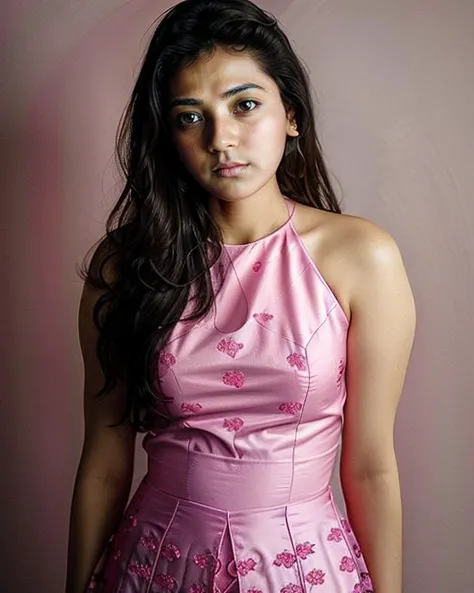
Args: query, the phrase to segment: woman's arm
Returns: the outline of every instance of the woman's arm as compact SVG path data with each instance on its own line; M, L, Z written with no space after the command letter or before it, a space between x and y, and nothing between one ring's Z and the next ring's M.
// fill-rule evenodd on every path
M413 297L399 250L393 239L384 231L370 222L359 219L359 229L352 253L354 273L351 294L351 319L348 338L348 353L346 372L347 398L345 407L341 459L341 481L349 518L360 545L372 578L375 593L402 593L402 522L401 499L393 435L396 412L402 390L415 332L416 315Z
M71 511L67 573L66 593L83 593L98 562L123 513L130 491L133 472L134 452L136 436L128 422L114 428L107 426L116 422L123 416L126 402L126 391L124 385L120 384L106 395L99 397L95 395L103 386L104 378L96 353L98 333L92 318L92 310L100 293L86 284L83 291L79 312L79 333L85 373L84 394L85 435L83 448L75 483Z

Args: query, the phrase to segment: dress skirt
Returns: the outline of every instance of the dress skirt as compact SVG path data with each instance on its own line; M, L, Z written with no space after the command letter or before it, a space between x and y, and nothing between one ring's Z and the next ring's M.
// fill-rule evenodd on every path
M262 481L266 473L278 477L278 467L263 468L256 464L248 471L247 464L227 464L220 480L216 476L217 463L213 469L207 463L208 474L202 473L202 480L212 484L213 478L217 480L214 488L208 487L209 496L196 496L181 483L166 471L160 475L147 474L130 502L108 553L101 592L112 593L370 593L373 588L357 541L349 523L338 511L330 485L307 497L285 504L275 504L283 493L276 482ZM260 472L260 482L242 488L254 472ZM269 504L260 504L264 498ZM167 481L170 492L165 491ZM239 491L246 494L234 496Z

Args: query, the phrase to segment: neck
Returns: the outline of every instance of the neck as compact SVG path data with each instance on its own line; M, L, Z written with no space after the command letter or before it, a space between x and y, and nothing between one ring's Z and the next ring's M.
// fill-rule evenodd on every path
M224 200L211 197L209 203L210 213L222 231L224 244L244 244L254 242L271 233L283 225L288 218L288 207L284 196L280 192L275 196L252 196L235 200Z

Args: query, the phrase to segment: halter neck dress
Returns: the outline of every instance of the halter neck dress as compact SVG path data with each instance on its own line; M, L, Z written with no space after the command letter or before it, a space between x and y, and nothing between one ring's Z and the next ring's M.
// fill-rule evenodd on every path
M224 280L210 314L200 322L178 322L160 356L155 373L164 393L173 400L167 407L175 421L165 429L147 432L142 443L148 457L148 470L126 510L107 556L104 593L370 593L373 587L354 532L335 504L330 484L343 424L343 406L346 398L345 371L348 318L310 256L293 225L294 202L285 197L289 215L285 224L264 238L245 245L227 245L211 272L214 279L223 274Z

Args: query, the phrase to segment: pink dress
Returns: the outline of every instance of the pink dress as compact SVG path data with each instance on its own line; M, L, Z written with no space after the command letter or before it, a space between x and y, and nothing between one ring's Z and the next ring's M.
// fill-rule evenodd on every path
M215 280L218 267L225 273L225 281L209 316L201 322L181 322L175 327L165 350L161 352L157 373L165 394L174 398L168 408L176 421L168 429L146 433L143 444L148 456L148 471L128 507L107 556L104 592L112 593L370 593L373 588L355 536L348 521L342 517L333 499L330 482L340 439L346 393L344 376L348 322L343 310L310 257L293 226L294 203L287 199L289 218L283 226L268 236L247 245L226 245L222 257L212 271Z

